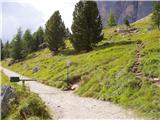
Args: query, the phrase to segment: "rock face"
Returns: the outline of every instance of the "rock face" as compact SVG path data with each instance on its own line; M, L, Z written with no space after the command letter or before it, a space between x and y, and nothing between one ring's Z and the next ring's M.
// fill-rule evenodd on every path
M17 97L16 96L16 95L14 91L11 87L10 85L2 85L1 88L1 109L2 107L1 112L2 117L3 117L9 112L10 108L9 105L10 107L11 101L10 100Z
M107 21L110 11L112 11L112 12L115 17L117 21L117 24L123 24L123 19L127 17L130 23L131 22L135 22L135 21L140 19L146 16L152 12L152 1L97 1L98 8L100 12L100 14L102 18L103 25L104 27L107 23Z

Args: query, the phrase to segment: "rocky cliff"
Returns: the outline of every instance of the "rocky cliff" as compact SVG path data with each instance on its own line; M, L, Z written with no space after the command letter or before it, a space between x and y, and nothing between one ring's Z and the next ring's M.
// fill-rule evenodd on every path
M151 13L152 9L152 1L97 1L98 8L100 12L101 17L102 17L103 24L105 27L107 20L107 19L109 15L109 14L111 10L114 15L117 21L117 24L123 24L123 20L126 16L128 18L129 22L133 22L142 18L146 16Z

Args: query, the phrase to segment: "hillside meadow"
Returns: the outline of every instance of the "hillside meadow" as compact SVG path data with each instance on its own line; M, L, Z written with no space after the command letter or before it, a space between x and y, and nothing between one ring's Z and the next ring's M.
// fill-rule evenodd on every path
M135 61L137 45L136 44L139 40L146 46L142 49L142 53L140 67L145 76L152 76L160 78L160 31L157 29L153 29L150 24L150 16L149 16L130 25L138 30L138 32L124 34L114 31L118 28L128 29L124 26L118 26L110 28L106 28L103 30L104 34L104 38L98 45L94 47L93 51L86 53L76 53L68 40L66 42L67 48L60 51L59 55L52 56L50 51L47 48L37 52L28 55L26 59L11 66L8 67L9 59L2 61L2 66L3 66L24 75L35 79L42 83L55 87L59 88L64 89L68 88L67 79L67 74L66 65L68 61L72 62L69 68L69 81L71 85L75 84L79 84L81 86L74 92L81 96L87 97L91 97L102 100L110 101L128 108L132 108L137 114L149 116L152 119L160 119L160 87L156 86L152 82L145 79L137 78L134 73L131 72L131 68ZM39 66L40 70L33 74L32 70L34 66Z

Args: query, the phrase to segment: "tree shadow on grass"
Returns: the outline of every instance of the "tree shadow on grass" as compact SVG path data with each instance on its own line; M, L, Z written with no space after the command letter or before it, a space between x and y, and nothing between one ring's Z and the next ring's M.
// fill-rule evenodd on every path
M61 54L65 56L72 55L77 55L79 53L73 49L65 49L59 52L59 54Z
M137 42L135 41L120 41L116 42L107 42L101 45L94 48L96 50L98 50L111 47L115 46L119 46L133 44Z
M107 42L103 44L98 46L95 46L94 45L93 50L97 50L95 51L100 50L106 48L113 47L114 46L127 45L132 44L137 42L135 41L119 41L117 42ZM83 51L79 52L73 49L63 49L63 50L59 52L61 54L65 56L72 55L77 55L85 53L88 53L92 51L92 50L87 52Z

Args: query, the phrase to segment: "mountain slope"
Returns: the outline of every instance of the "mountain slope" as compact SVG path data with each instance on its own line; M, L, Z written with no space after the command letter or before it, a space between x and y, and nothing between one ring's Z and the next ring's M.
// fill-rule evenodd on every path
M78 84L81 86L75 92L82 96L93 97L99 99L111 101L134 109L134 110L156 119L160 117L160 112L159 114L160 106L160 88L147 79L151 77L160 78L160 49L159 45L160 41L160 32L156 29L152 29L150 26L150 16L147 17L136 22L132 24L132 27L136 28L132 33L124 32L116 32L118 28L126 31L127 29L123 26L119 26L111 28L104 29L104 40L95 47L93 51L86 53L78 54L74 53L73 49L69 42L67 42L68 47L59 54L55 56L51 56L51 54L48 49L45 49L29 56L26 60L15 64L10 67L7 66L7 60L2 62L2 65L27 76L38 79L41 82L51 86L55 86L63 89L67 87L66 79L66 62L71 61L72 63L69 69L69 75L70 85ZM133 66L136 61L136 57L137 45L138 42L142 42L145 47L141 51L141 58L140 62L138 66L140 70L146 78L138 78L131 70ZM39 65L40 69L38 72L32 74L32 68Z

